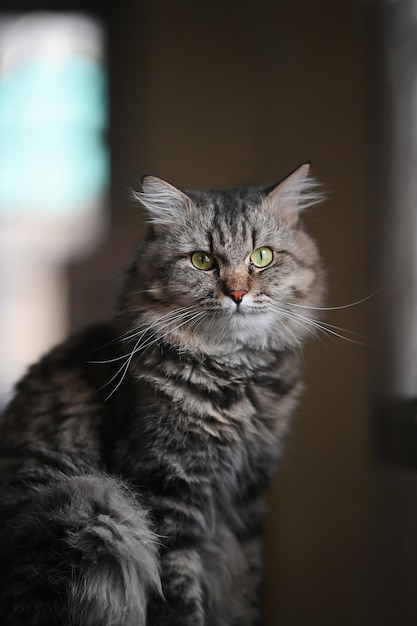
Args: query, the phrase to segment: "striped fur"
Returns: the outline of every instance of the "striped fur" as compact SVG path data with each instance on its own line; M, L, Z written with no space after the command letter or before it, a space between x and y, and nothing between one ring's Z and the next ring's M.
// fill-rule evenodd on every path
M321 305L324 279L316 246L298 221L304 188L312 198L305 165L271 190L251 189L182 193L158 178L144 178L141 199L152 221L127 273L114 321L72 337L33 366L20 384L1 421L0 492L0 623L10 626L134 626L254 626L262 624L262 536L266 513L264 493L277 466L291 412L301 391L300 346L315 327L314 311ZM271 265L259 269L249 260L254 249L267 245L275 254ZM196 250L213 255L216 265L209 271L198 270L190 260ZM231 296L235 289L245 293L239 304ZM309 315L299 315L301 305Z

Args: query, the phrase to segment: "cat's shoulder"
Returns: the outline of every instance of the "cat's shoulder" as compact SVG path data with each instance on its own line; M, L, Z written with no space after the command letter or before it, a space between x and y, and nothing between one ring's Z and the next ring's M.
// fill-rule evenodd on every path
M84 329L71 335L64 341L53 348L35 363L31 365L16 386L12 405L21 399L37 401L40 395L58 394L64 390L68 392L90 387L96 389L100 387L101 379L105 380L108 375L108 359L109 349L116 341L116 332L111 323L101 323Z

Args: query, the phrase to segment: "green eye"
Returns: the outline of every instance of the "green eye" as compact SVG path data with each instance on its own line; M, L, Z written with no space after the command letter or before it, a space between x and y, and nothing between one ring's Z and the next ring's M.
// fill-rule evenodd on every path
M215 264L215 260L213 256L205 252L197 251L192 254L191 259L192 262L195 267L201 270L207 271L212 269Z
M267 247L262 247L253 251L250 257L251 262L254 266L259 268L263 268L267 266L272 262L273 258L273 253L271 249Z

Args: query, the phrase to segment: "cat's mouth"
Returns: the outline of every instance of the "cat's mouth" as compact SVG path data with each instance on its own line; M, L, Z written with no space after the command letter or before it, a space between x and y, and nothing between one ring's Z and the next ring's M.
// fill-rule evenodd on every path
M237 304L233 303L227 307L226 311L230 315L234 317L239 317L241 318L246 317L250 317L265 313L267 312L265 307L256 306L252 303L243 304L243 302Z
M249 314L253 312L253 308L247 305L243 307L242 303L235 303L231 301L226 304L222 303L221 312L233 316L239 315L240 316L244 316Z

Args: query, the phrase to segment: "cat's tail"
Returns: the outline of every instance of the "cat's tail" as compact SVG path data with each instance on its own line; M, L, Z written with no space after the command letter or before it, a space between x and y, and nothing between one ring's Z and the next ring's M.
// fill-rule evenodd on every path
M149 525L146 511L124 485L115 479L105 476L64 476L57 480L30 489L31 498L26 491L25 503L21 502L20 511L15 510L10 527L9 557L5 568L10 572L7 582L7 600L1 592L8 608L7 624L65 624L69 626L138 626L146 623L146 597L149 590L161 591L158 567L157 540ZM1 533L5 542L4 527Z

